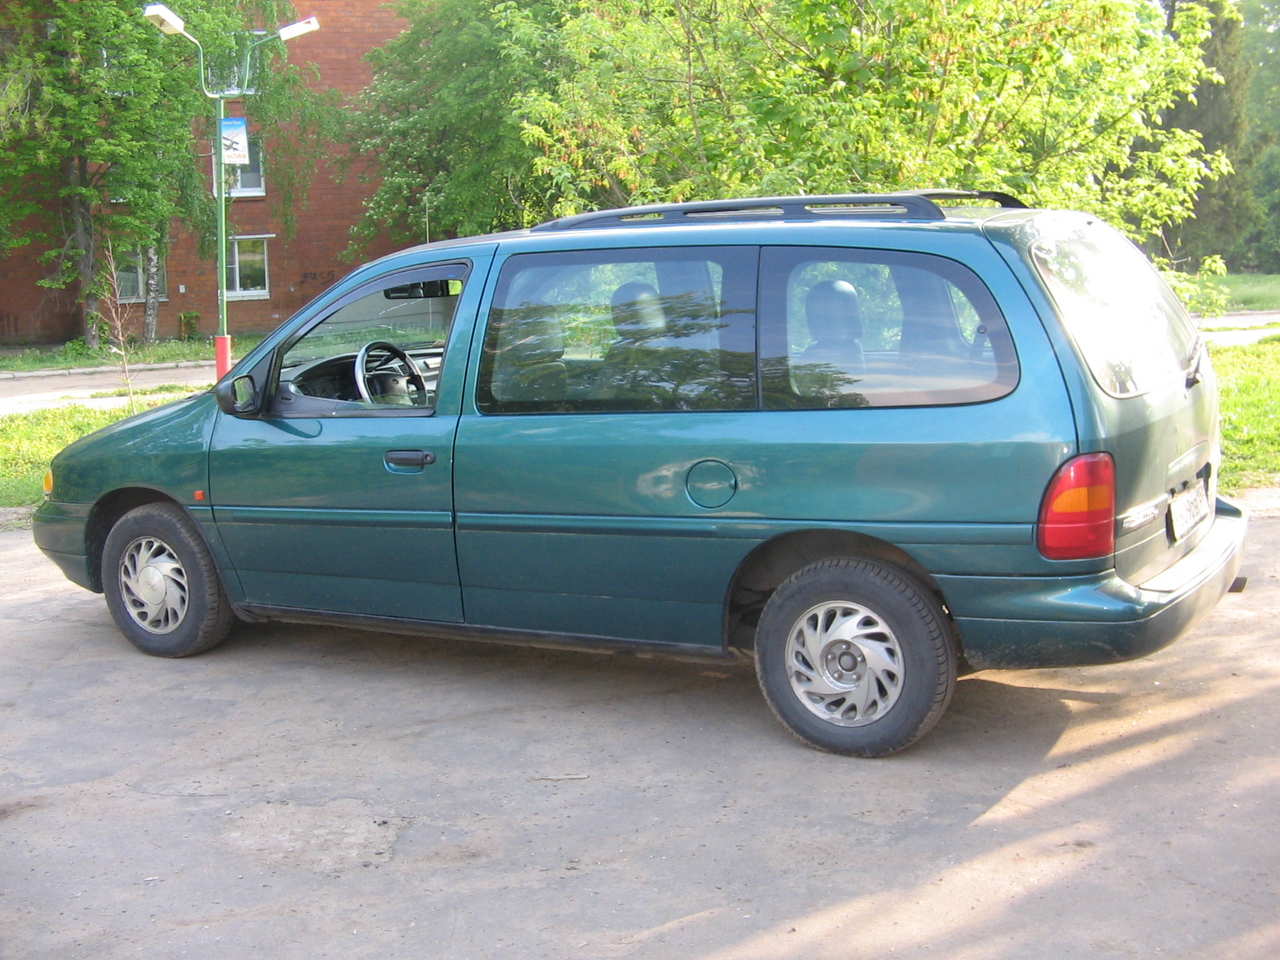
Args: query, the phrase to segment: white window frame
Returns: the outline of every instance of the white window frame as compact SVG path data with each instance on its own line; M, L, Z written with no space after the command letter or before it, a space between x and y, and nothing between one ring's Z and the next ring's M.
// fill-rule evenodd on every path
M265 289L260 290L241 291L231 289L229 283L226 292L226 300L270 300L269 244L264 241L276 238L276 234L255 234L253 235L238 235L228 238L227 264L228 272L234 269L237 286L239 282L239 263L238 242L242 240L263 240Z
M135 297L119 297L115 302L125 304L145 303L146 299L145 291L146 283L145 258L145 250L139 248L128 252L133 256L133 269L137 276L139 296ZM160 290L157 300L161 302L167 302L167 271L164 254L158 252L160 268ZM122 270L122 264L117 260L116 267L116 287L119 288L119 275Z
M239 173L240 165L224 165L226 195L231 198L246 198L265 197L266 193L264 153L261 138L252 135L249 139L250 145L250 153L252 158L255 144L258 161L258 170L261 181L261 186L252 188L243 188L239 186ZM213 165L216 161L216 157L211 154L211 178L216 176L216 170ZM210 194L216 194L216 182L211 179Z

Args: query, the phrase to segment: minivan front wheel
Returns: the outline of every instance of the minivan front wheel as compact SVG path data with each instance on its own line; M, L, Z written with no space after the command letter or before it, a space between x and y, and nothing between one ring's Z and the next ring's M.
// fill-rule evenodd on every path
M929 731L945 711L955 687L957 654L943 611L930 590L900 568L876 561L856 558L834 558L807 565L779 586L767 603L757 629L755 652L758 678L766 699L781 721L800 738L817 747L837 753L868 757L883 756L905 748Z
M226 638L234 619L207 548L192 523L178 505L152 502L127 512L112 527L106 539L102 557L103 592L116 625L137 648L153 656L185 657L210 649Z

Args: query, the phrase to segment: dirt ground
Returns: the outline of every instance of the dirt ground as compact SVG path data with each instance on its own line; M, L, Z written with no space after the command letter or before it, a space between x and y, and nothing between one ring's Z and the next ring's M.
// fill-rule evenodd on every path
M737 958L1280 957L1280 652L1276 649L1280 608L1280 518L1262 517L1251 526L1247 592L1230 596L1190 635L1150 659L1104 668L978 674L964 680L943 723L918 747L887 761L842 760L801 746L773 721L749 672L738 667L476 645L292 626L244 627L222 648L191 660L165 661L136 654L113 628L101 599L69 584L31 545L29 530L0 533L0 957L8 958Z

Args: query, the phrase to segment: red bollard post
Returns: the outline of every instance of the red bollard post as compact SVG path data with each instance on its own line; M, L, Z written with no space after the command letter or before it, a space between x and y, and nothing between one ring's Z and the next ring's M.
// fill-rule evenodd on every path
M216 377L220 380L231 367L231 337L220 335L214 337L215 343Z

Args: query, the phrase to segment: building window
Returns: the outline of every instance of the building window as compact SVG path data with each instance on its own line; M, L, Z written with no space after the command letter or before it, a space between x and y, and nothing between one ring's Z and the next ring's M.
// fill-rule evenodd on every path
M270 295L267 250L267 240L275 235L243 236L231 238L228 247L226 282L228 299L268 299Z
M103 72L103 79L102 84L107 94L113 97L121 98L131 96L133 91L129 82L132 77L131 71L121 65L122 58L118 49L109 49L101 46L101 64Z
M227 192L232 197L265 196L265 183L263 175L263 160L261 142L258 138L250 138L248 148L250 163L246 166L231 166L227 168Z
M249 166L225 165L224 170L226 195L230 197L262 197L266 195L263 171L263 152L260 139L252 136L249 140ZM211 181L210 192L216 192L216 186Z
M146 289L146 266L145 251L138 249L117 254L116 265L116 277L117 301L123 303L135 303L145 301ZM164 257L159 256L158 280L159 300L167 300L167 280Z

